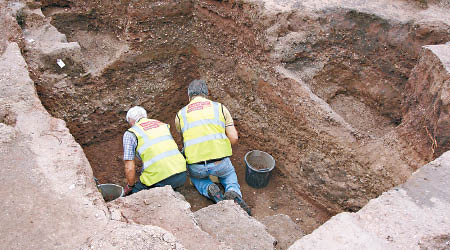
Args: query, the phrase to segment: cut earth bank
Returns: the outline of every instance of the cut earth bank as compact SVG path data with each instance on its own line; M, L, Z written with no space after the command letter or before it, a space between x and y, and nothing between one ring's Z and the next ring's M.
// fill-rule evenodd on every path
M242 140L233 157L245 198L253 209L256 218L282 213L290 216L302 230L308 233L327 220L330 216L342 211L356 211L384 191L405 181L415 169L448 149L448 72L440 54L449 46L420 48L424 45L444 43L449 40L448 9L445 4L436 2L423 6L411 1L365 3L355 6L345 1L285 1L281 3L263 2L169 1L112 3L105 1L72 3L68 1L16 2L2 2L3 37L1 51L7 65L2 73L2 82L13 85L5 80L17 52L11 42L16 42L27 63L17 62L18 70L28 70L31 80L20 74L14 75L23 82L34 83L43 104L52 115L65 120L70 131L87 155L95 175L103 182L124 183L121 161L121 134L127 128L123 116L131 105L144 105L152 117L172 124L176 110L186 104L186 86L193 79L201 77L208 81L214 99L226 104L235 117ZM20 142L4 156L20 165L27 163L38 172L32 182L23 180L27 187L45 186L57 194L42 204L58 204L64 207L43 205L36 213L40 216L49 216L61 209L61 220L73 213L100 218L92 232L108 223L109 211L100 200L93 184L91 170L78 145L71 141L63 123L48 116L33 98L34 89L22 91L18 101L11 101L15 95L3 90L2 121L5 129L15 128L27 135L23 143L46 138L46 143L34 143L26 159L16 157L13 151L22 152ZM249 187L244 182L243 156L249 149L259 149L271 153L278 163L269 187L258 191ZM182 192L195 211L210 204L187 185ZM64 234L71 235L70 225L82 225L87 222L66 220ZM31 107L23 108L21 102L32 103L31 108L40 110L35 117L25 111ZM58 241L58 233L48 232L50 245ZM10 198L18 202L32 193L25 192ZM37 201L32 200L22 208L24 213ZM55 60L62 59L67 65L61 70ZM85 232L71 241L77 242L90 233ZM32 127L19 122L38 120Z

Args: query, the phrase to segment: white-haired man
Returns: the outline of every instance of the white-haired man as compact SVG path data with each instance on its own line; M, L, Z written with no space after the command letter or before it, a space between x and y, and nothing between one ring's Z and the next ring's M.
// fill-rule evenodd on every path
M167 185L171 185L174 189L184 184L186 180L186 163L185 159L178 149L176 142L172 138L169 128L169 125L153 119L148 119L146 110L138 105L128 110L126 117L127 121L131 127L124 134L123 141L125 172L127 183L125 190L125 195L154 187L161 187ZM143 166L141 173L138 180L136 180L136 166L134 160L135 156L142 160Z
M215 202L219 202L223 199L233 200L237 203L250 215L250 209L242 198L242 195L235 170L229 158L232 154L232 150L231 145L237 143L238 139L238 134L231 116L227 108L220 103L211 101L206 98L208 95L208 89L205 80L193 80L188 87L189 104L180 110L175 119L175 124L178 132L182 134L184 146L184 152L187 162L187 166L190 178L197 190L206 197L211 199ZM220 182L225 187L225 192L223 196L218 186L209 179L209 175L217 176Z

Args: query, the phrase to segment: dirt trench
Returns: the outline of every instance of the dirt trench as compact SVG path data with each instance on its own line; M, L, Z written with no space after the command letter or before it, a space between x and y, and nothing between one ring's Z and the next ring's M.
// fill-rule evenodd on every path
M122 159L122 134L127 128L124 115L131 106L140 105L146 108L150 117L170 124L175 139L181 147L180 136L175 132L173 122L177 111L187 103L187 84L200 77L208 82L212 99L221 102L230 109L240 135L240 143L233 148L232 161L236 169L244 198L257 218L281 213L289 215L307 234L340 211L356 211L384 191L403 182L419 166L437 155L430 154L428 142L412 145L404 139L404 135L413 132L402 126L404 87L417 60L421 45L442 43L450 39L449 27L440 23L427 24L403 23L383 19L373 15L345 9L332 9L318 13L290 12L272 16L264 14L261 5L239 1L182 0L162 1L75 1L44 1L40 7L46 19L72 42L79 43L80 50L63 58L67 67L61 68L51 62L54 58L38 57L31 49L24 52L42 103L53 116L64 119L74 137L83 148L97 178L102 183L125 184ZM274 156L277 164L268 187L256 190L245 183L244 154L253 149L263 150ZM213 203L198 194L192 185L187 183L180 191L195 211ZM25 29L44 21L30 14L23 24Z

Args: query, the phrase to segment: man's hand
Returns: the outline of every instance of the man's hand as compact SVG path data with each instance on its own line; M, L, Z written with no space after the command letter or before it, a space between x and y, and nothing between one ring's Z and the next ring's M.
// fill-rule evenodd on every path
M124 196L126 196L130 194L131 194L132 188L135 186L131 186L127 184L124 189Z

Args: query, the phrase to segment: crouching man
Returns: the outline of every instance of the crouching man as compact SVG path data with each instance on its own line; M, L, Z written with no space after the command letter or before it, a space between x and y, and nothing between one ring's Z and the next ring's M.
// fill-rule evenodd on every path
M176 142L172 138L169 128L169 125L153 119L148 119L146 110L139 106L134 106L127 112L126 119L131 127L124 134L123 141L125 172L127 184L124 190L125 195L138 192L145 189L170 185L174 189L183 185L186 180L186 163L185 159L178 149ZM134 160L135 156L142 160L143 166L141 173L138 180L136 180L136 166Z
M178 132L180 132L183 138L185 156L187 161L190 178L197 190L204 196L218 202L224 199L233 200L238 204L250 215L251 213L250 209L243 199L235 170L229 158L232 154L231 144L236 144L238 140L238 134L231 116L227 108L220 103L207 99L208 93L208 89L205 80L193 80L188 87L189 104L181 109L178 113L175 119L175 124ZM210 180L209 175L217 176L225 191L223 196L219 187Z

